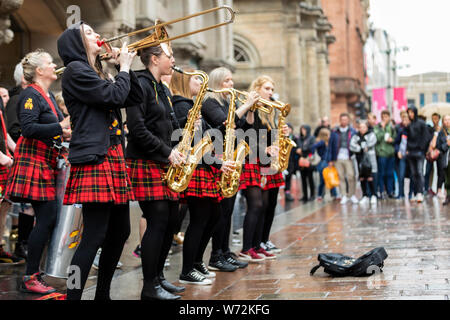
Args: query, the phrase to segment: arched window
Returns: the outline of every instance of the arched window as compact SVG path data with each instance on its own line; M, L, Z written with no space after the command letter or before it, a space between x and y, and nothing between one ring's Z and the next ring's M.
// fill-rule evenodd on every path
M235 33L233 41L234 43L234 58L235 62L243 67L245 66L250 67L254 67L259 65L260 58L258 53L256 49L249 40L240 35Z
M249 56L245 49L240 46L237 44L235 44L234 47L234 58L236 62L244 63L248 63L251 61Z

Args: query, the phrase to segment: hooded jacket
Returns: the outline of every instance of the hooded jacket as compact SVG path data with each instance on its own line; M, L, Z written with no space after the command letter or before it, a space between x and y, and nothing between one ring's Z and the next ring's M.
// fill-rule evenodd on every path
M23 90L21 86L17 86L10 90L10 99L7 104L6 109L6 117L5 119L7 127L7 131L15 143L19 138L21 134L21 130L19 121L17 115L17 111L19 102L19 98L20 94Z
M339 131L339 127L338 125L331 133L329 142L328 146L328 150L326 158L329 162L332 161L336 161L341 143L340 139L341 136ZM357 133L355 129L349 125L348 127L349 129L347 138L348 146L349 148L350 144L351 137Z
M165 87L163 83L157 81L148 69L137 72L138 78L144 93L143 103L136 108L131 109L127 109L127 124L129 129L128 142L126 153L126 158L151 160L163 163L169 163L168 158L173 148L172 135L174 129L178 129L179 125L173 110L170 100L167 95Z
M418 109L414 106L412 106L407 109L414 111L414 119L411 120L411 122L406 129L406 134L408 138L407 141L407 150L408 154L423 153L423 157L427 150L432 137L430 136L430 132L425 122L418 118Z
M86 52L81 35L81 26L84 22L80 22L65 30L58 40L57 44L59 54L66 68L62 78L62 90L64 99L71 118L72 128L72 135L70 144L69 161L73 164L80 164L92 162L97 163L101 162L107 152L110 145L116 142L112 137L110 127L114 120L118 120L119 129L123 132L123 126L120 108L139 105L143 100L143 93L136 76L133 72L119 72L115 78L115 82L103 79L93 70L88 61ZM120 143L124 144L124 137L122 133L118 137Z

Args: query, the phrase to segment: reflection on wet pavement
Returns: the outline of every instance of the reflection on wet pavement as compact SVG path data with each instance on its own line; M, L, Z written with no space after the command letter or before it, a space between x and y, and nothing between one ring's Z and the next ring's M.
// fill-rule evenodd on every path
M342 206L337 202L284 203L284 191L280 191L280 198L270 240L283 250L274 261L265 261L231 273L218 273L212 286L188 286L182 299L212 299L216 300L249 299L332 299L448 299L450 292L450 218L449 209L441 205L437 198L427 198L423 204L392 200L380 201L376 207L346 204ZM383 272L369 277L332 278L319 269L313 277L309 275L310 269L317 264L318 253L336 252L357 257L374 248L384 246L389 256L386 260ZM139 299L142 284L142 273L139 260L131 254L138 242L138 227L140 212L137 205L133 204L131 212L133 232L126 244L121 260L125 266L116 272L111 295L113 299ZM0 299L30 299L30 295L24 295L17 292L16 283L23 271L23 267L0 267ZM165 272L167 279L176 283L181 269L181 245L173 246L173 253L170 258L170 265ZM240 241L242 235L242 225L245 202L237 201L233 222L233 230L239 233L232 238ZM83 299L92 299L94 295L96 270L92 271ZM64 289L64 280L49 279L48 283L55 284ZM209 262L209 247L204 256L204 262ZM238 244L231 247L236 253L242 248ZM183 230L187 223L188 216L183 225ZM294 192L299 199L298 189Z

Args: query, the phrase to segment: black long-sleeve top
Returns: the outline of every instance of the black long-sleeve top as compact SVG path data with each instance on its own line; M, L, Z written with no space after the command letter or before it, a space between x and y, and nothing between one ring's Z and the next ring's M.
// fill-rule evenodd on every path
M220 130L224 135L226 127L224 123L226 122L228 115L229 107L229 103L225 100L221 103L217 100L213 98L208 98L203 101L202 107L202 117L212 128ZM245 125L245 116L238 118L236 114L235 121L236 128L243 128Z
M101 78L90 66L81 36L81 21L65 30L58 40L58 52L66 67L62 79L63 96L71 118L72 132L69 154L69 160L72 164L99 163L103 160L111 144L124 143L123 126L120 108L136 106L143 101L143 93L137 78L133 72L119 72L113 81ZM113 130L118 135L112 134Z
M50 93L50 98L54 106L57 113L57 118L56 116L44 97L32 87L29 87L22 91L19 97L19 104L17 110L17 115L20 124L23 137L28 138L36 139L40 140L49 146L53 146L54 142L58 141L55 137L62 135L62 129L59 123L64 119L62 114L56 106L56 101L52 93Z
M158 82L148 69L137 72L140 83L144 93L143 103L135 108L127 109L127 124L129 131L126 153L126 158L151 160L164 163L169 163L168 158L171 152L173 145L172 136L173 130L180 128L170 101L165 90L163 82Z

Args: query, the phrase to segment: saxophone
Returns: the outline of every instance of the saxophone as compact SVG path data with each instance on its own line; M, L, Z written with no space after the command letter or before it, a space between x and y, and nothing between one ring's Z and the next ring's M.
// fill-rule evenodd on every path
M273 105L280 111L278 122L278 127L277 138L274 145L279 147L279 152L278 157L272 160L271 165L271 170L277 172L277 173L282 172L287 169L289 162L290 155L292 148L297 146L295 142L288 137L283 134L282 129L285 124L285 119L290 112L291 108L290 104L284 104L278 101L274 101L278 106Z
M223 197L228 198L232 197L237 193L240 182L240 177L242 172L244 159L250 153L250 149L247 143L242 140L234 150L234 147L236 138L234 126L235 114L236 104L235 106L236 94L235 89L227 88L229 89L216 90L208 89L208 91L218 93L224 93L226 92L230 94L230 103L226 123L226 127L224 143L223 161L235 161L236 166L233 172L229 174L229 173L222 172L219 184Z
M175 192L181 192L186 189L199 162L205 154L213 149L213 145L211 138L208 134L199 141L195 146L191 147L195 131L195 122L200 114L202 103L207 87L209 79L208 75L202 71L186 72L177 67L172 67L176 71L187 75L198 76L202 78L202 85L193 106L189 111L187 121L183 131L183 136L181 142L177 145L177 150L181 153L186 156L186 163L178 167L170 165L164 179L171 190Z

